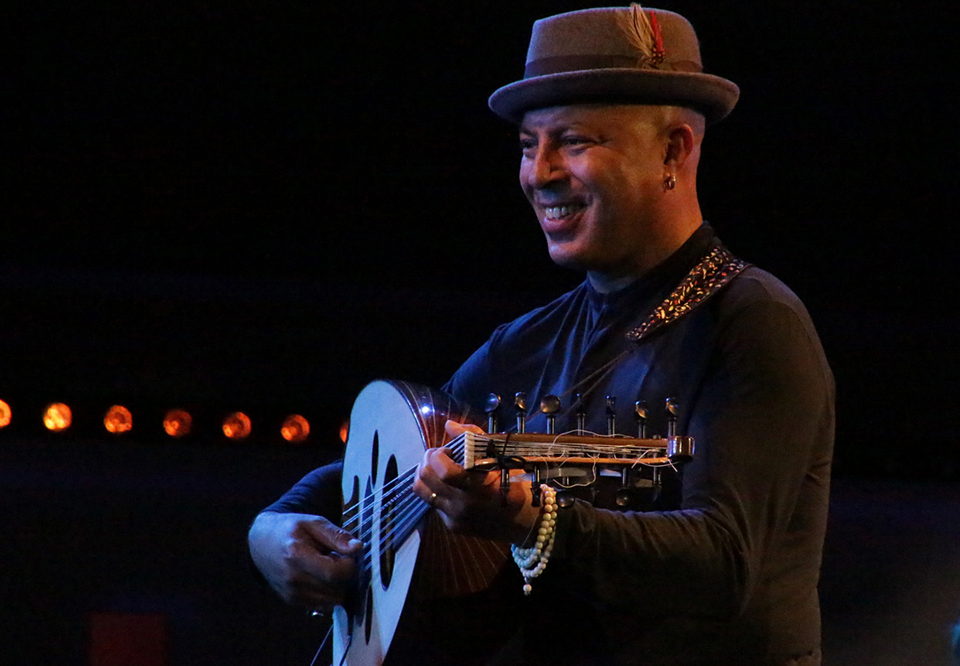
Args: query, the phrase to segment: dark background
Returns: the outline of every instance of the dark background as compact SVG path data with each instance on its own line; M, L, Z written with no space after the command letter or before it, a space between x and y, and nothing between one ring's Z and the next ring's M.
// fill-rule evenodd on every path
M315 631L264 592L245 568L243 530L256 511L316 463L337 455L336 430L360 386L380 375L439 385L496 325L576 284L581 277L552 266L516 181L516 132L485 109L490 91L519 77L532 20L589 4L576 2L338 4L235 2L27 4L0 10L9 50L0 80L0 397L12 405L15 421L0 434L3 503L0 594L9 663L87 663L95 614L159 615L165 624L171 663L301 663ZM706 68L740 84L742 99L731 117L708 132L699 182L703 211L733 252L783 278L807 302L838 381L837 486L824 572L825 646L834 663L945 663L948 626L960 613L956 375L957 305L953 234L957 169L955 11L950 4L839 1L801 4L670 2L698 27ZM184 404L198 414L197 435L180 443L164 442L157 426L163 409ZM273 433L280 416L297 410L310 418L315 430L308 446L284 447ZM255 442L237 446L216 437L218 418L237 408L254 418ZM116 401L129 405L138 420L129 438L107 438L96 430L102 412ZM38 413L53 399L74 405L76 425L60 437L42 434Z

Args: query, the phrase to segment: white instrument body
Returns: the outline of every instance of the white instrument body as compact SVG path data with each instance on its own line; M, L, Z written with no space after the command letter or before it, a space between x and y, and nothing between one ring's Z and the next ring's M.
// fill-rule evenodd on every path
M344 499L352 497L356 478L362 493L369 486L372 490L372 530L369 540L371 571L366 604L371 604L364 616L352 619L342 606L334 610L334 664L363 665L376 666L382 663L396 631L413 575L421 540L420 530L415 530L394 554L394 568L388 584L381 577L381 550L384 546L382 512L384 480L389 459L394 456L398 470L407 470L418 465L428 445L412 406L389 382L376 382L367 386L357 398L351 416L350 431L345 454L342 487ZM372 451L375 441L379 452Z

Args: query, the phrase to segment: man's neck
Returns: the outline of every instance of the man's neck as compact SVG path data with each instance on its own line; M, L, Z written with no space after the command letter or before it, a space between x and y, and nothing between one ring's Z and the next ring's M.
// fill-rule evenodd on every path
M703 223L699 217L696 222L691 222L675 229L674 233L661 235L661 242L655 245L651 244L646 247L646 256L638 259L631 271L620 273L612 273L597 271L587 271L587 277L592 287L599 293L611 293L624 288L648 274L672 255L684 244Z
M589 281L594 290L604 294L615 292L628 286L641 277L638 275L628 275L620 277L611 277L595 272L588 272L587 275Z

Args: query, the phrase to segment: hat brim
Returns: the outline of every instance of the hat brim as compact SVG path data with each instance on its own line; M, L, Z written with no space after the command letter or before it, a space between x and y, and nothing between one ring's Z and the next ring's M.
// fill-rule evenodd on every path
M631 68L607 68L556 73L520 80L502 87L492 94L488 102L492 111L502 118L519 124L527 110L579 103L629 103L685 106L703 113L707 123L714 123L726 117L734 107L739 97L739 87L731 81L711 74L660 70L639 70Z

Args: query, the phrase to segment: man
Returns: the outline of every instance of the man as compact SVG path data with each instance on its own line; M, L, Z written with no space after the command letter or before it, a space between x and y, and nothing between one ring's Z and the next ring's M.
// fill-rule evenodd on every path
M591 430L603 431L606 395L618 396L619 423L627 422L636 398L655 406L671 396L682 406L678 430L696 438L697 454L684 471L677 503L660 512L617 511L578 500L551 519L547 507L533 505L529 484L515 484L505 507L495 479L466 474L441 448L425 454L414 489L455 530L513 543L525 575L503 574L519 595L495 597L501 624L522 630L499 655L500 663L627 664L816 664L820 662L817 583L825 524L833 434L833 382L815 332L801 303L780 281L730 255L703 221L696 194L696 173L705 126L728 115L740 93L733 83L702 72L696 36L688 22L674 13L632 8L587 10L547 18L535 23L524 79L499 89L489 100L494 113L520 124L520 181L540 223L553 261L587 273L579 288L501 328L455 374L445 389L466 403L481 404L488 394L569 397L579 392ZM335 466L314 472L256 520L250 534L251 553L268 580L286 600L313 608L339 603L360 543L315 514L337 515L339 469ZM574 427L572 409L559 414L558 431ZM652 413L651 432L666 432L665 417ZM538 527L547 535L539 544L533 539Z

